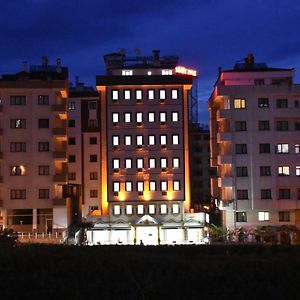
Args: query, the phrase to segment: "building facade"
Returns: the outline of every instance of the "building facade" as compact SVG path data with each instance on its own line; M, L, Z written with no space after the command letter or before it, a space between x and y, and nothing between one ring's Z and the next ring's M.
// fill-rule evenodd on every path
M269 226L292 225L300 227L300 161L299 142L300 118L299 109L300 87L294 83L294 70L271 68L264 64L255 63L253 55L249 55L244 63L236 64L232 70L220 71L219 75L209 102L211 139L211 166L217 168L217 177L212 180L212 194L218 203L223 215L223 225L231 229L239 227L256 228L262 226Z

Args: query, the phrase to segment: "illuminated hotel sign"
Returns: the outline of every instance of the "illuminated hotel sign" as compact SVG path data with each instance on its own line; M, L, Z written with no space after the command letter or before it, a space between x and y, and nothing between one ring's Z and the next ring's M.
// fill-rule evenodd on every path
M188 69L182 66L178 66L175 68L175 72L179 74L189 75L193 76L197 76L197 72L196 70Z

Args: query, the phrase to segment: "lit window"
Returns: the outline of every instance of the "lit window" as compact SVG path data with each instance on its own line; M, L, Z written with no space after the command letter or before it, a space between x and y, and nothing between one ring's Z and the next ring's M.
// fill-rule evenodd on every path
M113 123L118 123L119 121L119 113L113 113L112 115L112 119Z
M163 192L167 191L168 187L168 182L166 181L161 181L161 191Z
M179 158L173 158L172 162L174 162L172 164L173 168L179 168Z
M120 215L121 211L120 205L114 205L114 212L113 210L114 215Z
M137 166L138 169L142 169L144 166L144 162L143 158L139 158L136 160Z
M279 166L278 169L278 175L283 176L288 176L290 175L289 166Z
M149 214L155 214L155 205L151 204L149 206Z
M136 135L136 142L137 146L142 146L143 144L143 136L138 135L137 137Z
M155 145L155 136L153 135L149 135L148 138L148 144L151 145Z
M133 212L133 210L132 205L126 205L126 213L127 215L131 215Z
M13 176L22 176L26 175L26 171L25 166L21 165L18 166L18 165L14 166L11 166L10 169L10 175Z
M132 168L132 159L130 158L126 158L125 161L125 168L128 169Z
M277 144L277 153L281 153L279 154L285 153L289 153L289 144Z
M296 166L296 176L300 176L300 166Z
M148 115L148 122L155 122L155 113L153 112L149 112Z
M160 160L161 168L167 168L167 158L161 158Z
M237 109L245 109L246 107L246 99L234 99L234 108Z
M160 100L165 100L166 98L166 90L160 90L159 93Z
M148 98L149 100L153 100L154 98L154 94L155 96L154 91L155 90L148 90Z
M152 73L153 72L149 71L148 70L147 75L151 76L149 75L152 75Z
M10 128L26 128L26 119L10 119Z
M180 181L176 180L174 180L173 183L173 190L175 191L179 191L180 189Z
M113 90L112 93L112 99L114 100L118 100L119 98L119 91L117 90Z
M179 120L179 113L177 112L172 112L172 122L178 122Z
M118 146L119 144L119 136L113 136L112 138L113 142L113 146Z
M150 181L149 184L149 191L156 191L156 182L154 181Z
M137 181L137 191L139 192L143 192L144 190L144 182L142 181Z
M165 204L161 204L160 207L160 213L163 214L167 214L167 205Z
M124 138L124 142L126 146L131 145L131 136L127 136L127 134Z
M142 90L136 90L136 100L142 100Z
M138 123L142 123L143 121L143 113L141 112L137 112L136 115L136 122Z
M132 76L133 74L133 70L122 70L122 76Z
M119 192L120 190L120 182L113 182L113 191L115 192Z
M124 90L124 99L126 100L130 100L131 98L131 91L129 90Z
M175 214L179 214L179 204L173 204L172 207L172 213Z
M124 115L124 119L125 123L130 123L131 121L131 113L125 113Z
M295 153L298 154L300 153L300 145L298 144L296 144L295 147Z
M125 191L127 192L131 192L132 190L132 182L130 181L126 181L125 184Z
M162 75L172 75L172 70L168 69L163 69L161 72Z
M178 145L179 143L179 135L172 135L172 141L173 145Z
M149 158L149 168L155 168L156 166L156 159L154 158Z
M178 90L177 89L173 89L171 93L172 99L178 99Z
M165 135L160 135L160 145L166 145L167 143L167 136Z
M118 159L113 159L113 168L115 169L119 169L120 167L120 160Z
M143 214L144 212L144 206L142 205L137 205L137 214Z
M269 212L265 212L261 211L262 212L258 212L258 220L261 221L269 221Z
M165 123L166 121L166 112L160 112L160 121L161 123Z
M75 110L76 108L76 103L74 102L69 102L68 105L68 109L71 110Z

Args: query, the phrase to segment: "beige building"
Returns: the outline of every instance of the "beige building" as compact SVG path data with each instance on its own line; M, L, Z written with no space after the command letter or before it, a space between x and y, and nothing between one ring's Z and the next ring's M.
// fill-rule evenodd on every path
M232 70L220 71L219 75L209 102L211 138L211 167L217 167L217 177L212 180L212 194L216 199L223 214L223 225L229 228L266 226L293 225L300 227L300 138L300 116L299 112L300 86L294 83L294 69L283 69L271 68L264 64L258 64L254 62L254 57L249 54L244 63L236 64Z

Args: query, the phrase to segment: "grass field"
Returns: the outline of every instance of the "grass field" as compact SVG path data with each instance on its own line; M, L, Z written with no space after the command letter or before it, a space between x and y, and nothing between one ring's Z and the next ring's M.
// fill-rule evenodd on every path
M275 299L300 299L300 247L256 246L186 246L164 247L116 246L78 247L47 245L23 245L11 248L7 247L0 247L0 273L1 299L142 299Z

